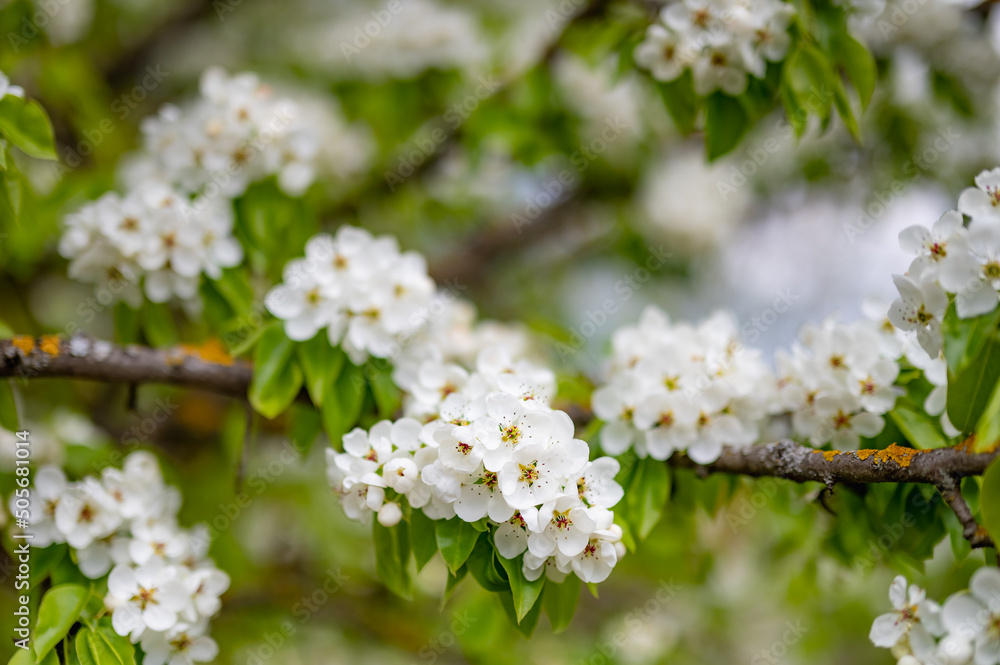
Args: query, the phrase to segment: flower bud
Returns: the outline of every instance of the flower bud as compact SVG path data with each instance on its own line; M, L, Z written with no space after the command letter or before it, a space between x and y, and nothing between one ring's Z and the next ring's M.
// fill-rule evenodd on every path
M377 516L378 522L385 527L392 527L399 523L402 517L402 511L399 505L394 502L390 502L383 505L379 510Z

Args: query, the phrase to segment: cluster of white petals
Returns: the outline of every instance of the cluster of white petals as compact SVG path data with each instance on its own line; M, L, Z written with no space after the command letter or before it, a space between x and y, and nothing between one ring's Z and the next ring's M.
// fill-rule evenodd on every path
M932 358L937 358L942 348L942 322L952 296L958 318L970 318L994 311L1000 301L1000 167L980 173L975 180L975 187L965 189L958 199L958 210L947 211L930 229L917 225L909 227L900 233L900 244L903 250L916 255L905 274L893 276L900 296L890 306L889 318L899 329L915 334L920 344Z
M234 221L232 207L227 199L203 197L191 199L163 183L149 182L143 187L131 190L124 196L111 192L67 217L59 246L60 255L70 259L69 276L79 281L100 285L135 308L141 303L143 292L152 302L165 302L175 297L190 303L197 297L202 275L218 279L225 268L239 264L243 257L242 248L233 235Z
M158 114L143 121L144 154L128 165L124 178L129 182L144 181L153 178L164 181L184 192L218 194L233 198L244 192L250 183L275 174L282 189L292 195L299 195L313 182L315 175L314 165L320 146L312 129L303 122L298 104L291 99L278 96L253 73L243 73L231 76L219 68L205 70L200 83L200 97L184 107L164 105Z
M574 424L567 414L549 407L555 391L555 374L530 358L530 343L522 329L495 323L472 324L473 309L455 300L442 306L421 334L401 351L393 377L405 394L403 419L379 422L367 432L357 428L343 438L344 452L328 451L328 477L349 517L367 522L374 513L384 526L395 525L402 517L401 499L430 518L489 523L498 553L509 560L523 554L523 571L530 580L545 574L558 582L571 572L588 582L604 581L624 551L620 528L613 524L612 508L624 493L614 480L620 465L611 457L591 461L588 443L574 437Z
M875 618L869 637L876 646L890 649L899 660L899 665L966 665L973 662L977 665L995 665L1000 662L1000 631L996 630L1000 622L1000 571L992 567L983 567L973 574L967 591L957 593L948 598L943 606L928 598L923 590L915 585L908 586L905 577L897 576L890 586L889 596L893 611Z
M675 451L684 451L697 463L709 463L717 459L724 445L743 447L757 441L774 393L774 378L756 351L741 345L736 319L728 313L719 312L697 325L681 322L673 323L662 310L651 306L644 310L637 325L623 327L614 332L606 383L594 391L592 403L595 414L606 423L601 432L602 448L610 454L619 455L633 446L639 456L665 460Z
M840 323L831 318L818 325L810 324L803 327L799 340L790 351L779 350L776 354L778 385L774 409L778 412L790 412L792 430L795 436L806 439L815 447L831 443L835 449L858 449L860 436L874 437L884 428L883 415L892 409L901 390L894 385L899 372L900 344L896 343L895 330L880 328L875 322L864 320L848 324Z
M69 274L75 279L100 286L103 292L137 306L143 294L156 303L176 298L196 310L198 288L203 276L218 279L222 269L240 264L244 254L233 234L233 198L243 194L250 183L275 175L281 188L292 197L302 194L315 180L317 166L326 153L335 154L345 176L368 159L360 134L339 122L319 133L313 114L303 113L295 101L277 96L252 73L230 76L215 67L202 75L199 98L184 107L168 105L143 122L144 150L123 163L118 172L126 193L110 193L66 217L66 230L60 242L60 253L70 261Z
M207 634L210 620L221 608L220 597L229 586L230 578L207 557L209 540L206 528L181 529L176 518L182 500L177 489L164 483L156 458L148 452L134 452L126 458L122 469L106 467L100 477L89 476L72 483L58 467L44 466L36 472L29 500L29 525L26 531L31 534L33 548L67 543L82 574L94 580L108 575L108 593L104 601L111 614L114 631L141 645L145 654L144 665L213 661L219 649ZM19 498L11 498L11 511L20 512Z
M790 42L788 27L795 12L794 5L778 0L677 0L666 5L660 14L659 21L648 28L644 41L635 50L636 63L649 70L654 78L661 81L674 81L688 69L692 72L695 91L701 96L719 90L731 95L743 94L747 86L747 75L764 78L768 61L779 62L786 55Z
M400 252L397 242L392 236L375 237L359 227L342 226L335 235L319 234L307 242L304 258L290 261L284 269L283 282L268 292L265 303L269 311L283 321L287 337L297 341L309 340L325 327L331 345L341 346L355 364L362 364L370 355L385 358L397 355L403 343L420 331L426 321L435 290L434 282L427 274L426 260L417 252Z

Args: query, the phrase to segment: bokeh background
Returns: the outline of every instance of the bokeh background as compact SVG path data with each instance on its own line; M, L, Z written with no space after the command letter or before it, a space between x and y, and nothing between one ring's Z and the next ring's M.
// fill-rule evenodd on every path
M399 0L398 11L366 41L358 37L389 2L303 0L0 0L0 68L49 111L63 166L26 159L19 165L29 180L21 223L0 226L0 333L61 332L70 320L99 339L114 337L111 309L84 306L92 288L70 281L56 247L63 215L115 186L116 166L137 148L141 119L196 94L199 76L209 66L253 72L304 106L324 137L319 149L325 169L303 200L326 229L349 222L398 236L402 246L425 252L438 280L448 280L488 318L524 322L547 346L570 403L597 377L610 332L654 302L678 318L699 318L720 307L734 310L744 328L744 341L766 352L791 344L801 324L835 314L847 320L861 317L867 296L892 297L892 275L908 265L895 237L909 223L932 224L979 171L999 164L997 10L942 0L894 0L876 6L854 26L879 59L879 84L858 145L837 122L824 134L814 126L800 142L780 115L764 119L731 155L708 165L700 136L680 137L646 76L619 63L622 45L639 38L656 3L621 0L589 8L569 0ZM125 387L59 382L29 384L22 393L37 462L62 462L72 474L90 474L137 446L157 450L168 478L184 492L183 524L208 523L216 534L212 555L234 580L213 627L222 663L784 663L891 663L866 637L873 618L887 609L887 585L897 571L925 584L938 600L963 587L983 556L969 551L950 512L940 513L951 529L925 528L938 508L926 488L822 488L675 473L666 516L639 550L623 559L596 599L585 592L572 627L556 637L543 620L530 642L509 625L496 599L466 580L445 602L445 565L435 560L419 577L416 601L396 599L376 581L369 529L345 519L324 477L324 441L284 436L282 424L248 419L244 406L221 398L144 386L132 405ZM892 491L908 493L915 523L883 511ZM0 474L9 479L13 453L4 446ZM11 584L3 584L0 605L14 607ZM779 299L790 305L776 317L767 313ZM0 631L9 635L10 615L2 612ZM0 662L13 652L4 639Z

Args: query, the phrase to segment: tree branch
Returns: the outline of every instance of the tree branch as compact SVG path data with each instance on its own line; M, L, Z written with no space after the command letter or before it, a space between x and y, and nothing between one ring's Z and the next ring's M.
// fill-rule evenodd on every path
M953 476L943 474L941 479L936 485L942 497L955 513L963 527L963 535L969 542L973 548L996 547L989 534L976 521L969 507L961 493L959 484Z

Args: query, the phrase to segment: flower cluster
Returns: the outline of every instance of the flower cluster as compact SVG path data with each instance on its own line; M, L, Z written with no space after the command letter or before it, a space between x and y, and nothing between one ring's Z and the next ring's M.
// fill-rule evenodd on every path
M482 332L472 332L456 324L434 342L447 349L450 339L476 348L489 339L494 344L482 346L471 368L444 353L423 353L400 366L394 377L407 394L404 417L396 422L382 421L367 432L357 428L343 438L344 452L328 451L328 476L350 518L368 520L374 512L386 527L397 523L403 514L397 502L404 497L412 510L422 510L430 519L458 518L470 523L488 519L498 553L509 560L523 554L523 571L529 580L545 574L559 582L571 571L588 583L604 581L624 551L611 509L622 497L624 491L614 480L620 465L610 457L589 461L589 445L574 437L574 424L568 415L548 406L556 385L553 372L519 355L523 341L518 333L489 323Z
M332 345L340 345L355 364L362 364L369 355L385 358L397 355L401 343L419 331L426 319L427 311L434 294L434 282L428 275L425 258L416 252L400 252L396 239L390 236L375 237L358 227L342 226L335 235L319 234L307 242L304 258L289 262L284 269L283 283L268 291L265 303L270 312L285 322L285 332L290 339L300 341L311 339L324 327Z
M696 326L684 322L672 323L667 315L656 307L648 307L642 314L638 325L622 327L613 334L608 382L594 391L592 402L595 414L606 422L601 432L602 448L610 454L619 455L632 445L640 456L666 460L674 451L685 451L697 463L710 463L719 457L723 445L744 446L757 442L762 422L768 412L769 396L773 395L773 378L756 351L741 346L735 318L721 311Z
M894 280L900 296L890 306L889 319L901 330L915 333L920 344L932 358L937 358L942 348L942 322L952 294L958 318L972 318L995 310L1000 298L1000 168L978 174L974 187L965 189L958 199L958 210L947 211L930 229L916 225L903 230L899 238L903 250L916 255L905 275L895 275ZM966 227L965 216L971 220Z
M181 499L177 489L165 484L155 457L143 451L128 455L121 469L106 467L99 478L91 476L70 483L58 467L44 466L37 471L29 501L29 530L35 548L67 542L82 573L93 580L108 575L108 593L104 600L116 632L140 644L146 655L144 665L183 662L207 662L214 659L219 649L207 634L209 621L221 609L220 597L229 586L229 579L207 556L209 538L205 528L182 529L176 521ZM11 499L11 510L22 510L16 497Z
M884 428L883 415L892 409L901 390L894 386L899 370L900 348L884 341L876 323L866 320L845 324L827 318L821 325L806 324L800 335L800 342L794 345L789 353L780 349L776 354L778 386L774 408L791 414L791 425L795 435L809 440L812 445L819 446L832 442L835 449L858 449L860 436L873 437Z
M314 161L319 150L319 144L311 129L300 120L298 104L290 99L279 97L253 73L246 73L230 76L221 69L211 68L203 74L200 87L201 97L185 108L165 105L156 116L145 119L142 125L145 153L130 165L126 178L143 181L153 176L186 192L207 192L212 195L212 188L230 198L240 195L250 183L275 174L283 190L293 195L301 194L314 180Z
M184 108L168 105L143 123L144 151L126 161L119 170L126 194L109 194L68 216L59 252L71 261L69 275L76 279L101 285L108 294L137 306L143 293L155 303L177 298L194 311L201 304L196 298L201 277L219 278L221 269L239 264L244 255L233 234L232 198L242 195L249 184L272 175L287 194L298 197L311 185L322 157L329 156L340 163L337 172L347 176L367 160L366 142L359 133L337 122L318 123L315 118L330 118L329 108L311 113L290 99L277 96L254 75L248 73L230 76L216 67L203 73L200 98Z
M908 586L905 577L897 576L890 585L889 598L894 610L876 618L870 632L870 639L876 646L891 649L901 665L965 665L973 661L978 665L995 665L1000 662L1000 635L996 627L1000 622L1000 571L991 567L984 567L973 573L968 590L957 593L948 598L943 606L928 598L923 590L915 585Z
M747 74L763 79L767 61L779 62L788 51L790 40L788 28L795 7L781 0L680 0L668 4L661 12L659 21L648 28L645 39L635 50L636 63L649 70L656 80L673 81L690 67L696 93L703 96L719 90L731 95L743 94L747 85Z
M234 222L232 208L228 200L208 198L189 199L164 184L151 182L145 187L133 190L124 196L109 193L65 218L66 231L60 240L59 252L70 260L69 277L88 283L104 284L119 297L135 307L141 303L142 290L152 302L165 302L174 297L191 303L197 295L201 277L219 278L223 268L235 266L242 260L243 250L232 234Z

